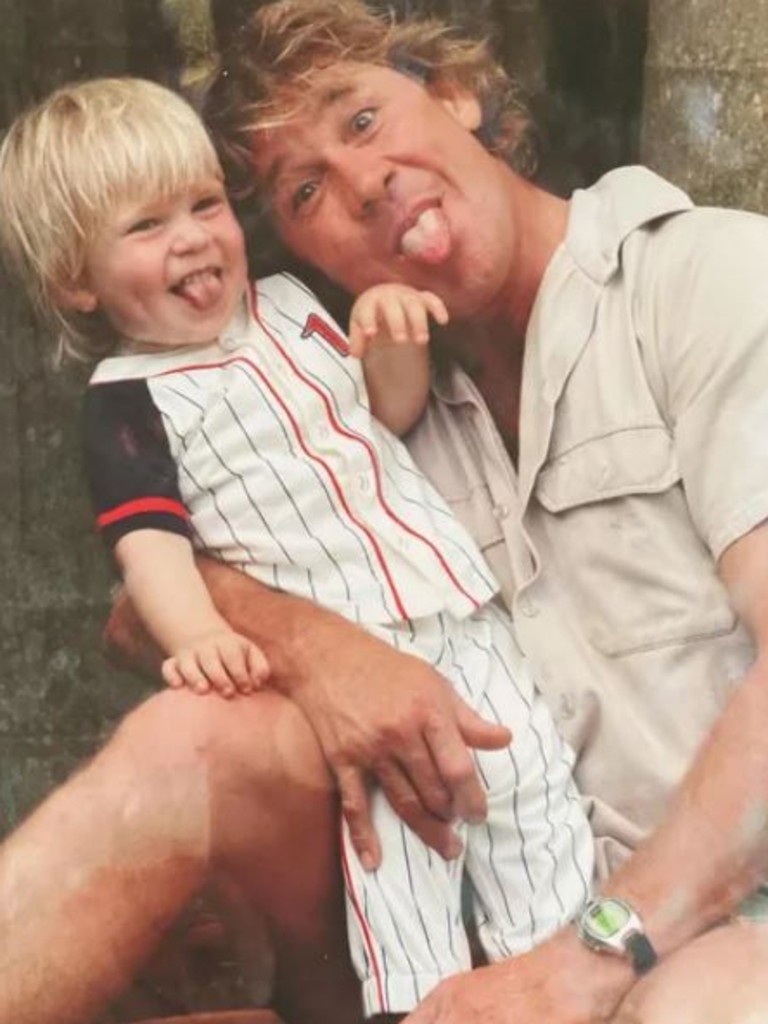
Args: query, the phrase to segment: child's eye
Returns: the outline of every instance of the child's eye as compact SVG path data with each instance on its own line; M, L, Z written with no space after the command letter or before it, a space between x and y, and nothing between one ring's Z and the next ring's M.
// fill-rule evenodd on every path
M351 125L353 132L357 134L361 134L368 130L375 120L376 110L373 108L364 108L356 113L352 118Z
M125 234L138 234L147 232L158 226L160 223L160 219L148 217L136 221L129 226Z
M200 198L195 202L194 207L195 212L202 212L214 210L222 206L224 202L223 196L215 194L211 194Z

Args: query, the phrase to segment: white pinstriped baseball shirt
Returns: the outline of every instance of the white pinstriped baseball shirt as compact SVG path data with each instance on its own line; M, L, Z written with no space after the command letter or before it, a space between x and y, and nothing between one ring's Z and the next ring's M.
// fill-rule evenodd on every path
M347 340L312 294L291 276L283 273L255 283L249 301L215 344L117 356L100 362L87 389L84 408L86 461L101 530L110 544L135 528L154 527L187 534L200 547L274 587L312 599L360 623L385 624L447 612L460 619L490 600L498 587L473 541L414 465L404 446L371 416L359 361L348 356Z

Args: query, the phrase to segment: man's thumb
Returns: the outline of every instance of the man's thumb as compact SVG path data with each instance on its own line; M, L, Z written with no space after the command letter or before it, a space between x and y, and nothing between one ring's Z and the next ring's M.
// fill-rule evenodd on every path
M463 739L469 747L486 750L500 749L509 745L512 740L512 733L507 727L496 723L489 722L468 706L457 696L458 707L457 714L457 723Z

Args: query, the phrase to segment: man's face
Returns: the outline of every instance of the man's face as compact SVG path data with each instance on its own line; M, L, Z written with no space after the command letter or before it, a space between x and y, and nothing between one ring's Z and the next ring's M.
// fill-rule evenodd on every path
M473 315L493 307L510 273L513 235L506 185L511 173L471 135L480 122L479 105L473 96L455 89L434 95L419 82L389 68L351 63L317 73L310 83L315 97L298 118L257 135L254 146L254 166L269 200L277 228L289 249L355 294L382 281L399 281L440 294L454 315Z

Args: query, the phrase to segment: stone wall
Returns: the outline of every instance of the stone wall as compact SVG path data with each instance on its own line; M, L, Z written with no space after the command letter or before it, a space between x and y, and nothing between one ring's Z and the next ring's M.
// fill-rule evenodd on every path
M698 202L768 211L768 2L764 0L731 0L726 4L713 0L655 0L651 3L642 150L644 161L688 190Z
M38 328L17 286L2 275L0 285L0 579L0 834L9 829L50 786L91 750L105 729L141 692L136 681L106 670L99 651L99 636L110 580L108 566L95 537L83 494L78 461L77 395L82 383L82 371L55 372L51 363L52 340ZM0 115L4 126L26 101L75 76L125 72L128 49L123 6L113 0L35 0L31 3L0 0Z

